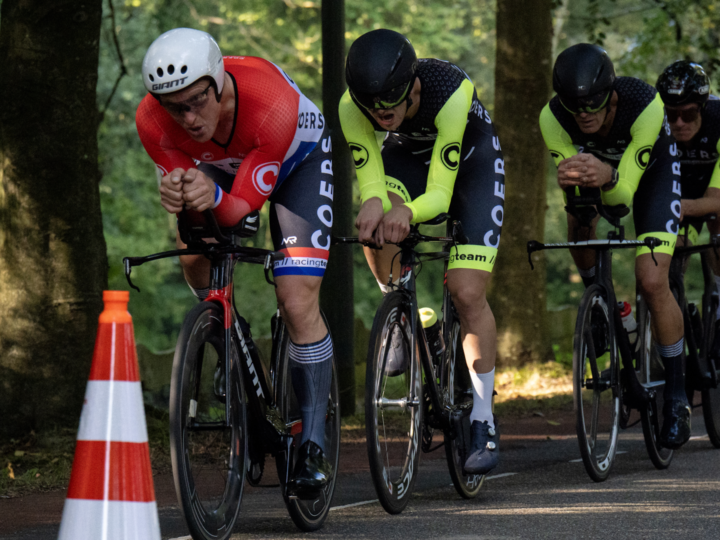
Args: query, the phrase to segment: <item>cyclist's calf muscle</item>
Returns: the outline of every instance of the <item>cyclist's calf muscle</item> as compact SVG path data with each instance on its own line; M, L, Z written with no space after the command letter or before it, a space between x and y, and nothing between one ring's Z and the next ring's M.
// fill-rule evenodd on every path
M581 227L579 221L572 215L567 213L568 231L568 241L573 242L591 240L597 239L596 231L599 215L593 219L591 227ZM578 269L584 270L588 270L594 266L596 261L595 255L595 250L589 249L571 249L570 253Z
M449 269L447 279L447 286L461 322L462 341L463 349L468 367L471 373L488 373L494 368L496 356L496 328L494 316L486 298L486 293L491 274L483 270L463 269Z
M636 260L636 278L638 287L647 303L652 316L652 328L656 341L662 345L671 345L677 343L683 336L683 319L681 311L670 290L668 276L671 256L663 253L655 253L655 258L657 265L650 254L639 255Z

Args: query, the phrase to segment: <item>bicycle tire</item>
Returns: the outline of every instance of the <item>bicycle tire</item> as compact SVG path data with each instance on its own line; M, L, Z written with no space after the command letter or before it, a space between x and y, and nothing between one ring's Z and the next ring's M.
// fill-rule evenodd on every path
M637 327L639 344L635 375L639 383L648 390L648 402L640 411L644 439L649 458L655 467L660 470L668 468L672 460L674 454L672 449L664 448L660 442L661 421L660 416L664 404L663 393L665 381L663 364L652 336L651 325L651 315L643 297L639 294L636 309L638 327Z
M720 448L720 383L717 388L705 387L701 390L703 415L707 433L712 444L715 448ZM720 369L720 360L712 358L712 346L713 344L717 317L716 307L711 300L710 305L703 305L703 325L704 333L701 354L706 357L708 362L715 362L716 369Z
M230 428L223 427L226 413L225 397L216 393L213 382L220 361L224 369L226 342L223 310L219 304L212 302L201 302L192 308L185 318L178 339L173 365L170 399L170 446L174 481L179 503L193 539L212 540L224 540L230 536L237 519L243 494L244 470L247 453L246 399L237 345L232 341L230 346L232 371L230 390ZM197 428L203 426L208 429L192 429L192 423Z
M403 293L394 290L385 296L375 316L370 336L367 361L365 397L365 410L367 445L371 476L379 500L384 509L391 514L401 513L407 504L417 475L421 441L422 411L420 404L423 394L421 365L417 346L414 355L410 354L411 335L416 329L411 328L411 307ZM405 370L397 375L389 376L384 369L394 330L398 329L409 360ZM401 408L391 408L382 404L382 399L399 400L405 399L414 404Z
M620 407L620 395L618 365L618 353L613 322L613 314L607 302L608 295L601 285L593 284L585 291L580 304L574 337L573 360L573 388L576 429L581 456L588 475L596 482L604 481L610 473L617 448Z
M333 472L330 480L317 498L312 500L291 499L287 496L286 481L286 472L292 470L300 444L302 425L300 410L293 388L290 374L288 349L289 345L289 336L285 330L281 329L282 342L279 350L278 379L281 390L278 394L278 407L282 417L290 428L293 439L290 449L292 453L289 460L286 452L278 452L276 459L277 469L284 501L289 514L296 526L303 531L308 532L320 529L327 518L335 488L339 464L340 438L340 417L339 390L335 358L332 359L332 376L325 432L325 455L333 467Z
M470 415L472 408L473 396L472 389L461 341L460 322L453 318L448 335L449 339L446 343L446 360L442 377L442 392L446 394L453 405L467 405L464 409L460 409L461 415L455 427L455 437L451 438L449 433L445 433L445 449L448 466L453 485L460 496L465 499L472 499L476 497L484 483L485 475L467 474L464 470L464 464L470 452L471 444L471 428Z

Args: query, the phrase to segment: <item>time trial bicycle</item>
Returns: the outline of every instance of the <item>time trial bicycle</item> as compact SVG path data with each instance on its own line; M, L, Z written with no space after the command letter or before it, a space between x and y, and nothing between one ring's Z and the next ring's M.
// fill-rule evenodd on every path
M430 452L444 446L453 486L463 498L474 498L482 487L484 475L467 473L463 467L470 452L471 438L470 414L473 400L472 388L462 347L459 319L446 285L443 294L441 334L446 347L443 353L437 355L422 326L416 294L416 278L423 261L444 260L444 274L447 278L448 259L453 246L468 243L459 221L448 224L446 237L431 237L418 232L419 225L413 225L407 237L398 243L401 274L396 286L391 273L388 283L394 289L385 295L376 313L369 339L365 387L365 418L367 446L372 480L381 505L390 514L400 513L407 505L417 476L420 451ZM401 373L391 372L386 367L394 336L398 332L409 361ZM428 242L444 243L444 250L439 252L421 252L416 250L417 245ZM434 430L443 430L445 441L433 446ZM442 214L424 224L437 225L446 221L450 215ZM356 243L358 238L336 238L335 243Z
M302 425L300 409L291 382L288 351L289 337L278 310L272 319L272 356L268 372L253 341L249 325L238 312L233 289L235 265L239 262L263 265L267 282L274 286L271 276L273 263L284 258L281 253L239 245L239 240L256 234L259 216L256 212L246 217L233 229L220 229L211 211L205 211L205 225L191 226L184 212L180 214L179 229L187 248L141 257L124 258L125 273L130 285L138 290L129 279L132 267L163 258L186 255L203 255L211 261L210 295L187 313L178 338L173 364L170 398L170 447L176 493L191 535L196 540L224 540L231 535L239 513L245 480L257 487L263 475L266 453L275 457L280 489L291 518L301 530L310 531L320 528L328 515L337 477L340 436L340 416L336 365L333 358L331 390L327 402L324 451L333 468L332 477L324 489L308 500L299 498L288 491L288 484L300 444Z
M670 283L671 289L681 308L684 320L686 353L686 391L690 405L694 408L702 407L704 421L708 436L713 446L720 449L720 359L712 349L716 331L717 312L719 297L709 259L709 250L714 250L716 254L720 243L720 237L712 235L708 244L692 245L688 242L688 226L681 238L684 244L675 248L670 270ZM688 301L685 289L685 270L689 257L696 253L700 253L703 278L703 291L700 306ZM698 392L700 396L700 403L694 401Z
M576 432L583 464L589 476L596 482L604 481L609 476L617 450L619 430L627 428L632 408L640 412L646 447L652 462L659 468L667 468L672 458L672 450L663 448L659 441L660 427L658 411L662 409L662 390L665 384L663 367L652 338L649 312L641 294L637 295L636 310L638 321L638 343L632 344L622 322L620 307L616 299L612 277L612 250L642 247L649 248L654 259L654 249L662 243L658 238L648 237L643 240L626 240L620 219L630 211L625 207L610 208L603 205L599 194L576 196L572 192L567 195L566 211L575 216L583 227L589 227L598 214L612 225L606 240L594 240L549 244L530 241L527 248L530 265L532 252L550 249L592 249L596 251L595 274L594 282L585 290L579 305L573 344L573 400L576 419Z

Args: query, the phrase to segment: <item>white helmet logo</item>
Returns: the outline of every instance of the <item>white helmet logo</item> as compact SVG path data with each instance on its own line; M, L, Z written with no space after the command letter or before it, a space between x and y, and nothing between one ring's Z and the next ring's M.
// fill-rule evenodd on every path
M278 177L280 169L280 162L272 162L257 166L253 173L253 184L260 193L264 195L269 195L272 191L274 186L274 182ZM274 177L268 185L265 180L265 176L268 172Z

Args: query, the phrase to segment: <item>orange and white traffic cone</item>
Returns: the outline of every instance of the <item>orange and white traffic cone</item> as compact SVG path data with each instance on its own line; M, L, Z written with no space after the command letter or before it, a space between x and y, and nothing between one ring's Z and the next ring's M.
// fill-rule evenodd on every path
M104 291L103 297L105 308L100 316L92 365L81 417L70 483L64 508L59 536L59 540L161 540L151 469L147 432L131 316L127 310L129 291Z

